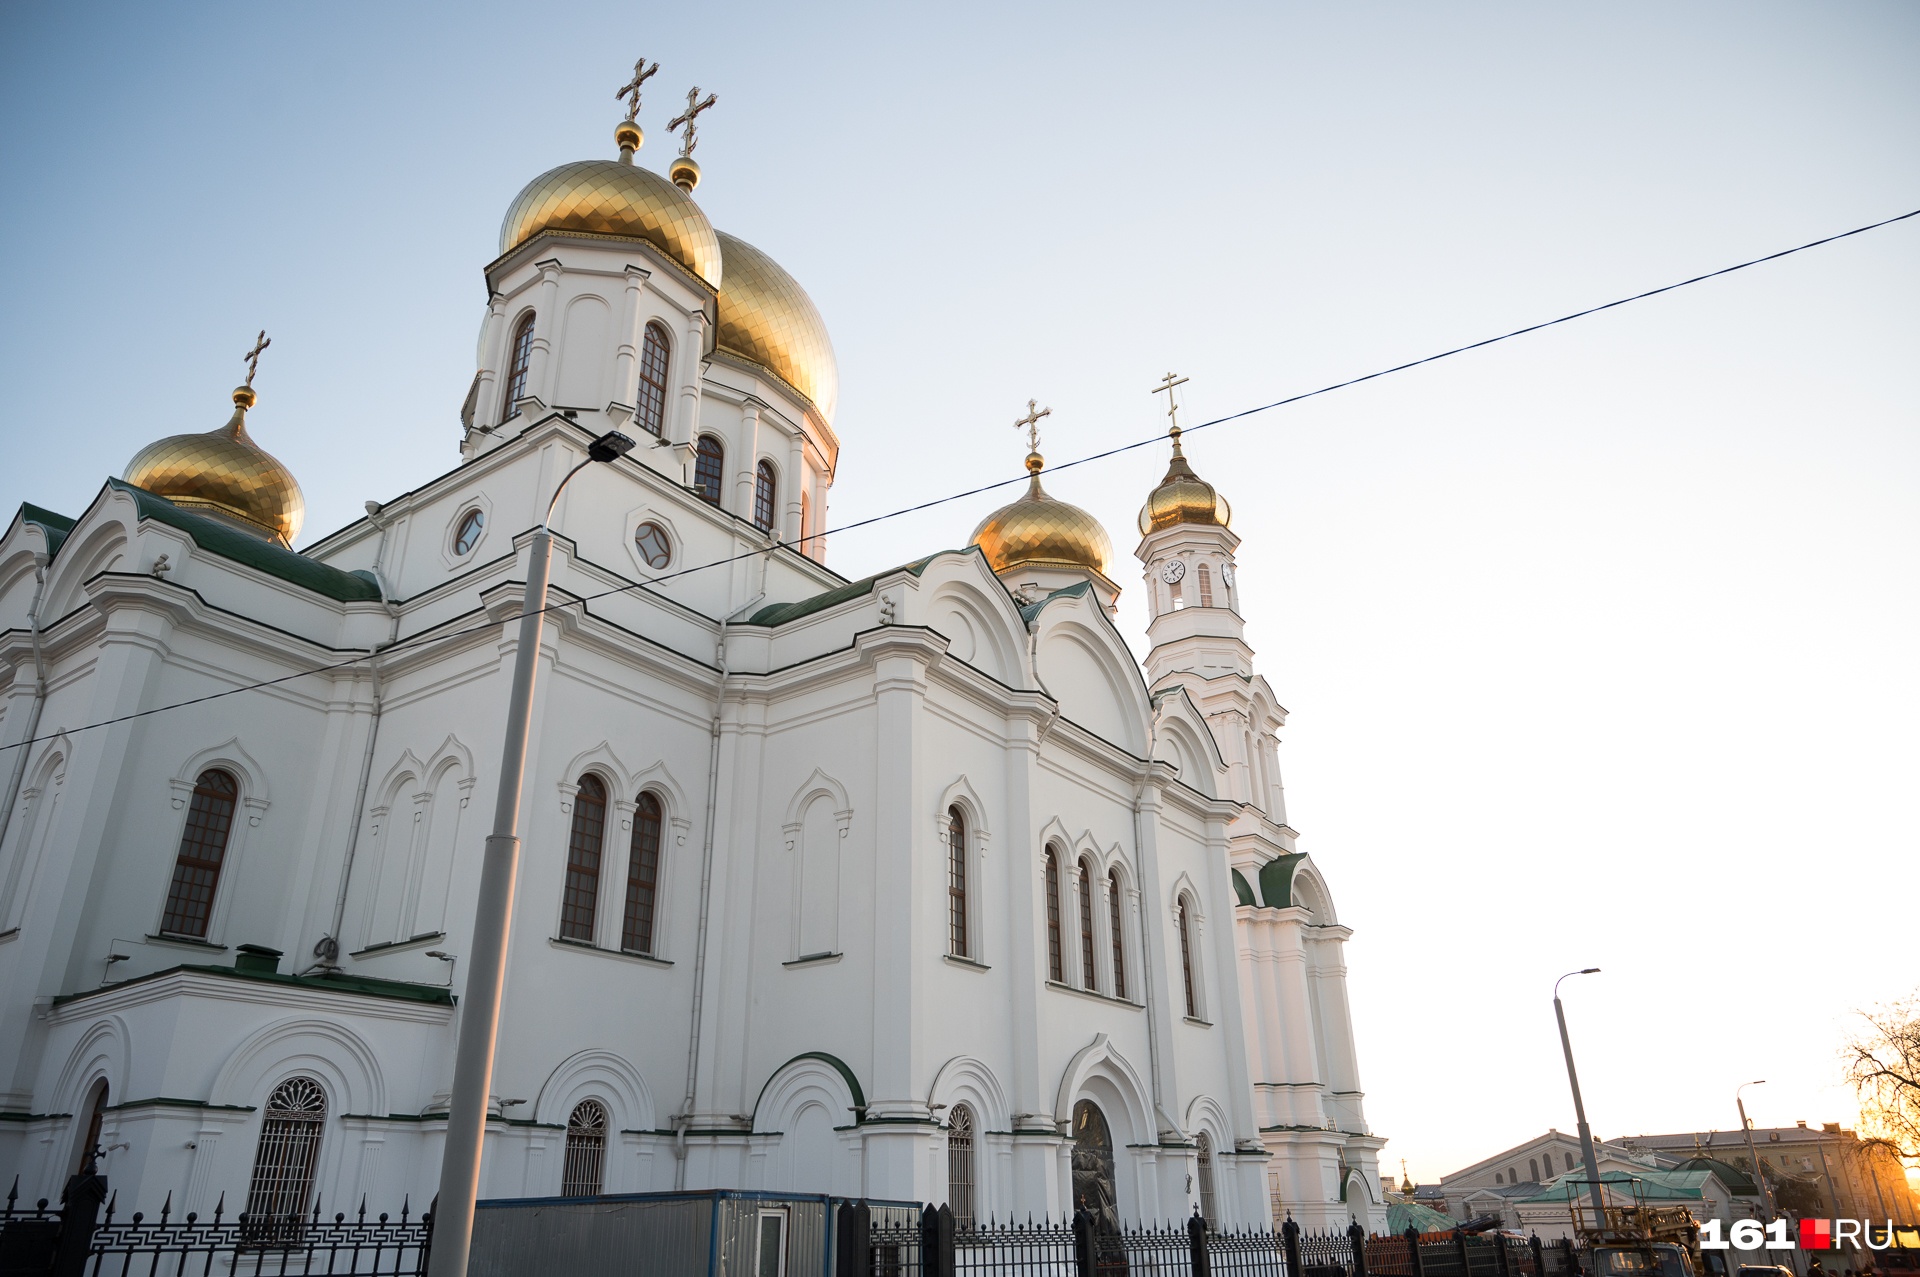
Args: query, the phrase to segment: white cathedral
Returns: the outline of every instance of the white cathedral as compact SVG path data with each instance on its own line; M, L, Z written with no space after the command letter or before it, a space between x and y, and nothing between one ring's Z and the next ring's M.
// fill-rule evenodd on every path
M1180 454L1141 508L1137 551L1152 618L1144 672L1115 626L1112 546L1094 517L1045 493L1036 443L1025 493L984 520L967 543L852 582L828 567L823 533L838 456L836 358L820 314L796 281L758 248L714 228L691 196L699 170L684 153L664 177L633 162L642 137L631 117L615 131L621 157L564 164L530 182L506 211L456 465L296 551L305 506L295 478L251 437L252 372L225 426L149 444L76 515L22 505L0 546L0 1012L0 1186L52 1197L94 1148L123 1210L294 1210L426 1202L436 1191L483 840L497 776L528 544L562 478L609 429L641 445L578 476L555 506L553 588L527 758L520 866L482 1181L485 1198L755 1187L951 1204L962 1218L1065 1216L1080 1202L1133 1223L1204 1214L1220 1225L1385 1226L1377 1137L1365 1124L1333 897L1287 823L1275 745L1286 715L1245 644L1227 503Z

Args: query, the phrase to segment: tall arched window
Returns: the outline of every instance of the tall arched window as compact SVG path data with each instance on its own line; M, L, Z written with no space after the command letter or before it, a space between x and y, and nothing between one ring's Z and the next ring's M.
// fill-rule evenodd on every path
M1123 999L1127 997L1124 944L1123 911L1123 894L1119 872L1117 868L1108 874L1109 920L1111 936L1113 975L1113 996Z
M670 340L664 327L656 322L649 322L645 328L641 356L637 391L636 420L641 428L656 436L663 433L668 379Z
M599 1196L602 1192L608 1118L606 1109L598 1100L588 1099L576 1105L568 1118L561 1195L565 1197Z
M224 769L208 769L197 778L177 854L176 863L160 928L161 933L204 939L207 934L214 897L231 832L239 788L236 779Z
M280 1240L298 1236L313 1188L327 1109L326 1095L317 1080L298 1075L279 1084L268 1097L247 1200L248 1238L255 1241Z
M1090 861L1084 858L1078 864L1076 891L1077 895L1082 983L1085 989L1094 990L1097 986L1095 967L1094 914L1092 900L1092 887L1093 869Z
M1213 1145L1209 1135L1203 1131L1196 1135L1197 1169L1200 1213L1204 1221L1211 1227L1216 1221Z
M663 812L658 800L652 793L642 792L637 798L633 822L622 948L631 952L650 954L654 952L654 925L659 874Z
M717 506L721 503L724 462L724 447L714 435L702 435L697 442L694 486L702 498Z
M1202 563L1197 566L1196 574L1199 597L1199 606L1209 608L1213 606L1213 596L1210 570L1207 564Z
M754 506L753 516L755 524L764 531L772 531L775 522L776 478L772 463L762 459L756 466Z
M971 1228L976 1224L975 1205L975 1148L976 1126L974 1115L968 1104L955 1104L950 1111L947 1137L949 1182L948 1203L952 1211L956 1228Z
M1182 965L1185 1006L1187 1018L1199 1019L1189 903L1184 894L1179 901L1177 913L1177 925Z
M69 1174L80 1174L86 1169L90 1158L95 1158L102 1152L101 1143L104 1114L109 1097L109 1084L105 1078L100 1078L92 1087L86 1110L88 1115L79 1141L74 1150Z
M606 788L597 777L589 774L581 777L574 800L560 931L561 938L591 943L593 939L606 811Z
M518 322L509 346L509 362L503 384L500 419L503 423L515 416L515 405L527 392L527 382L530 365L535 321L535 312L527 311Z
M1053 848L1048 847L1045 861L1045 879L1049 980L1064 983L1064 960L1062 942L1062 925L1058 857Z
M968 936L968 888L965 820L961 809L956 806L949 809L948 890L950 937L950 954L961 957L969 957Z

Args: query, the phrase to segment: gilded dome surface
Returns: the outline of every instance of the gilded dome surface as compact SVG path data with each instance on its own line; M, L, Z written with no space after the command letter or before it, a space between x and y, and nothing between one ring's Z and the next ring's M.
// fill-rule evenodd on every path
M235 412L227 424L211 432L175 435L157 441L140 450L125 467L125 481L188 508L196 508L224 517L260 535L290 546L304 520L304 497L290 470L252 441L245 428L245 412L255 401L253 390L243 386L234 391Z
M722 254L718 239L704 212L670 180L644 167L616 160L590 160L559 165L531 181L511 203L502 225L500 251L503 255L544 230L589 232L644 239L717 289L722 283Z
M1177 426L1173 432L1173 454L1168 471L1160 484L1149 495L1139 514L1138 527L1142 535L1181 523L1229 526L1231 512L1227 501L1214 487L1198 477L1182 453Z
M830 423L837 404L838 384L837 361L822 315L794 278L761 250L725 232L716 232L725 264L726 282L719 295L716 345L768 368L805 395Z
M975 530L970 543L979 545L996 573L1023 564L1086 568L1103 575L1112 555L1110 539L1102 525L1088 512L1047 495L1039 482L1043 460L1037 452L1026 458L1031 478L1029 489L1021 498L988 516Z

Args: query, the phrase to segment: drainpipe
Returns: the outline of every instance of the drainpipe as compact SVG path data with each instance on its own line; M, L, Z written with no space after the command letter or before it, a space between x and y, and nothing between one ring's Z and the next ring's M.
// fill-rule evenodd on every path
M349 893L351 874L355 862L383 707L384 691L378 655L397 640L401 617L400 611L383 571L383 563L391 522L380 522L380 504L370 501L366 503L367 519L381 532L372 571L391 622L389 639L370 651L368 665L372 681L371 714L353 808L353 814L330 931L315 945L314 954L319 960L316 967L328 970L339 970L340 940Z
M0 848L4 845L13 812L23 780L31 744L36 736L47 691L47 681L39 615L46 583L46 569L50 559L43 551L34 554L35 591L28 613L29 627L35 671L35 686L24 733L19 743L7 790L5 805L0 810Z

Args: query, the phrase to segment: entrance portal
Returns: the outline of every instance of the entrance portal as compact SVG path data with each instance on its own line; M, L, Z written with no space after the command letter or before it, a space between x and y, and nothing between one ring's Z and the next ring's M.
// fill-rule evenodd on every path
M1113 1146L1108 1124L1100 1108L1092 1100L1077 1101L1073 1111L1074 1146L1072 1156L1074 1206L1088 1211L1097 1232L1117 1232L1119 1228Z

